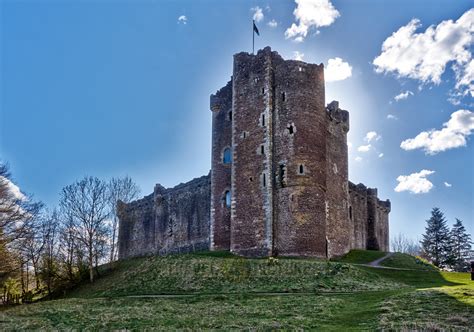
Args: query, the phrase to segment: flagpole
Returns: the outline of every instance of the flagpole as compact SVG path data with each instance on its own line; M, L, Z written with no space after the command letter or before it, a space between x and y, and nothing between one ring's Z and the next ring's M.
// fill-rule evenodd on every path
M252 54L254 54L254 42L255 28L254 30L255 21L253 20L252 30L253 34L252 43Z

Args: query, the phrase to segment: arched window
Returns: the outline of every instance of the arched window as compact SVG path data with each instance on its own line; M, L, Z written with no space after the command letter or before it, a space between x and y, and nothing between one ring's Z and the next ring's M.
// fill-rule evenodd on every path
M231 207L231 195L230 191L226 191L225 194L224 198L226 207Z
M232 163L232 153L230 148L226 148L224 151L223 156L223 162L224 164L228 164Z

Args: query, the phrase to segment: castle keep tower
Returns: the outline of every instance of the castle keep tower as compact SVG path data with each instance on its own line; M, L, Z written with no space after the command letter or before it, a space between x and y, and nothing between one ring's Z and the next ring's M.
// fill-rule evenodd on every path
M210 97L210 108L212 112L212 169L209 175L167 189L157 184L153 193L129 204L118 202L119 228L119 258L158 254L182 253L204 250L229 250L239 255L253 257L276 255L287 256L306 256L326 258L343 255L351 249L389 250L388 216L391 206L389 201L380 201L377 196L377 189L348 182L348 160L347 133L349 129L349 113L339 108L338 102L325 103L324 66L285 59L268 47L254 55L243 52L234 55L233 76L225 86Z
M270 255L327 257L344 254L350 249L353 229L349 219L348 173L346 136L349 129L349 117L347 111L340 110L336 102L325 108L324 66L284 59L267 47L256 54L240 53L235 55L232 81L211 97L211 109L213 113L213 140L211 182L211 248L216 250L227 249L244 256L265 256Z

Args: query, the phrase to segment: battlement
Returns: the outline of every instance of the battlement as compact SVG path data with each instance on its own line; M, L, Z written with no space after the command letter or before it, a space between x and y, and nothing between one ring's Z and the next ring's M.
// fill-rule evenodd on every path
M210 97L210 108L212 112L220 111L225 103L232 99L232 76L231 79L225 86L220 89L214 94L213 93Z
M333 101L327 105L326 108L327 113L329 120L334 122L339 125L343 127L345 134L349 131L350 127L349 122L349 112L345 110L339 108L339 102L337 101Z

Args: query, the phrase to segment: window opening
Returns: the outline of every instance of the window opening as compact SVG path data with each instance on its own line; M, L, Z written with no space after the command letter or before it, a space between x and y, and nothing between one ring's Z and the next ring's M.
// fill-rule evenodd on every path
M285 178L286 166L284 164L280 164L280 168L279 177L281 187L285 187Z
M304 174L304 167L301 163L301 165L299 165L299 174Z
M232 161L232 155L231 150L230 148L226 148L224 151L223 158L223 163L226 164L230 164Z
M225 194L225 203L226 207L231 207L231 195L230 191L226 191Z

